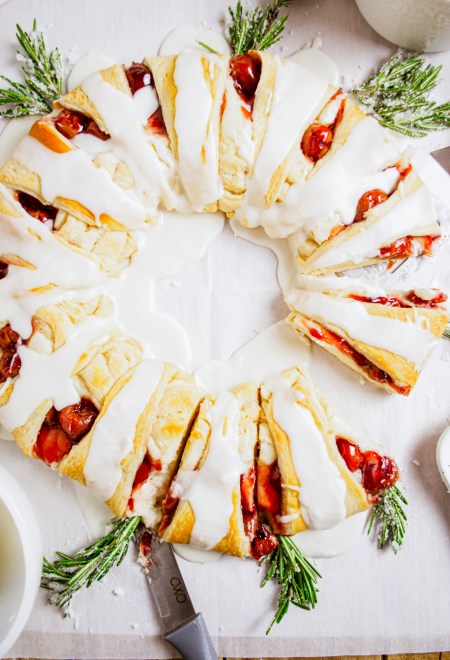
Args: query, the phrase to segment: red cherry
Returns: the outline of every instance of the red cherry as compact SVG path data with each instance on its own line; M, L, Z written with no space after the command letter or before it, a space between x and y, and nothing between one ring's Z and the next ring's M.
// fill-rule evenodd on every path
M34 448L34 452L36 456L48 464L59 463L70 451L72 447L72 444L63 430L50 428L44 425L40 430Z
M6 277L8 273L9 265L3 262L0 262L0 280Z
M331 145L333 138L333 133L330 127L316 123L311 125L305 132L301 141L301 148L306 157L315 162L325 156Z
M59 210L50 205L45 205L33 196L19 191L18 196L18 200L21 205L28 214L29 215L37 219L41 222L45 222L48 220L55 220L58 211Z
M142 484L146 482L151 471L151 465L147 455L146 455L143 460L136 473L132 489L133 491L139 488Z
M13 351L5 351L0 358L0 382L4 382L9 378L15 378L19 374L21 366L21 361L19 355Z
M365 213L370 209L381 203L382 203L388 199L388 195L383 191L379 189L375 189L367 192L362 195L359 200L357 206L354 222L360 222L365 220Z
M15 348L19 341L20 337L18 333L12 330L11 326L9 324L5 326L0 330L0 348L7 350L15 349Z
M419 297L414 291L410 291L406 296L406 300L407 300L414 305L417 306L433 308L446 301L448 297L445 293L437 291L435 296L431 299L425 300Z
M87 118L84 114L72 110L64 109L56 118L54 122L55 126L62 135L64 135L67 139L71 140L78 134L84 131Z
M280 476L277 462L276 461L270 465L260 464L257 467L257 489L258 505L259 507L275 514L279 512L280 506L280 492L281 488L280 483Z
M62 429L70 440L75 441L79 440L82 436L86 435L93 425L99 413L97 409L91 401L83 397L78 403L66 407L59 411L58 416L59 423Z
M149 86L153 84L152 76L149 69L145 64L133 62L131 66L125 69L125 73L132 93L133 95L140 89L145 86Z
M84 132L89 134L101 140L105 141L110 139L110 135L102 131L94 120L89 119L86 124Z
M376 451L366 451L364 454L364 463L362 467L362 483L364 488L372 495L376 495L394 485L397 480L399 475L398 468L394 460L387 456L380 456Z
M230 73L237 91L248 103L254 96L260 79L261 71L261 61L259 57L246 54L234 55L230 60Z
M336 437L336 441L337 447L348 468L351 472L355 472L358 469L360 469L364 461L364 457L362 453L357 445L341 437Z
M265 525L259 524L256 530L255 536L252 543L252 555L257 560L269 554L277 547L278 543L277 537L272 533L268 529Z

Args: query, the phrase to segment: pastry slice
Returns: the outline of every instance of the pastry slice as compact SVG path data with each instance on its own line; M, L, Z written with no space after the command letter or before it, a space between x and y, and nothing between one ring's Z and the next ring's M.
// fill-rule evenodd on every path
M187 202L184 210L205 211L217 211L217 200L222 196L222 187L219 176L219 157L220 115L225 86L227 57L194 50L185 50L176 56L158 57L146 57L145 62L149 67L153 76L162 111L164 121L169 137L171 149L177 163L179 180Z
M148 528L157 529L162 516L161 506L178 466L185 443L189 435L197 414L202 391L196 384L192 376L181 370L177 370L166 385L163 395L154 410L147 438L146 449L143 459L135 475L127 510L129 516L140 515Z
M286 235L285 230L273 215L272 208L279 197L284 195L283 187L295 169L296 155L303 134L311 122L333 93L333 89L327 85L326 81L311 74L291 61L274 56L270 61L272 71L266 87L272 91L265 105L262 118L255 127L258 137L253 164L247 177L245 194L235 216L243 225L250 228L262 225L269 235L275 237L282 237ZM266 65L266 58L263 62L263 72Z
M78 87L58 100L55 106L60 111L54 120L57 129L75 144L94 153L94 163L107 169L115 182L141 196L144 204L155 216L160 206L170 211L175 205L173 187L174 163L157 96L150 71L144 63L134 63L128 68L117 65L91 75ZM101 142L104 136L110 136L108 140Z
M448 315L445 305L447 295L435 289L419 289L408 291L386 291L378 286L374 287L353 278L328 276L320 278L306 275L297 277L296 286L286 295L286 301L292 311L287 320L293 328L302 333L334 355L345 364L388 392L395 392L408 396L418 377L431 350L445 329L448 321Z
M254 472L254 458L257 439L257 424L259 416L258 393L256 386L247 384L237 387L232 391L207 396L201 404L198 416L188 439L177 474L163 503L163 518L159 532L163 541L178 543L188 543L193 546L242 557L252 555L252 542L257 531L256 512L253 500Z
M59 209L90 225L105 226L111 230L122 231L141 227L156 220L133 190L126 190L115 182L105 168L97 166L88 151L77 147L58 127L59 113L38 120L17 146L12 158L0 170L0 182L18 195L20 201L25 200L25 210L34 209L43 210L46 218L54 219ZM95 138L100 145L99 151L108 151L107 142L111 138L102 134L101 138Z
M274 87L276 72L276 61L272 56L264 52L251 51L246 54L235 55L229 59L225 88L221 109L219 159L219 171L223 186L223 194L219 201L219 209L230 215L240 206L246 191L247 178L262 144L269 116L271 98Z
M347 517L367 509L372 501L385 489L393 485L399 476L395 461L373 449L367 441L336 416L322 399L312 381L297 367L285 371L278 377L262 386L261 395L263 414L260 427L259 450L257 461L257 498L259 510L265 513L275 534L290 535L309 529L322 530L332 528Z

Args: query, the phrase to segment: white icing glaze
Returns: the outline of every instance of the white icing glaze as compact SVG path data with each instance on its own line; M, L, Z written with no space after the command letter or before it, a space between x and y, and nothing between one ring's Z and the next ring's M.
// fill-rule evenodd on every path
M399 160L401 154L397 144L378 124L374 119L367 117L355 126L343 145L305 181L300 181L291 186L283 203L274 205L264 211L261 221L269 235L282 233L283 237L298 231L289 239L295 248L311 236L320 243L328 238L332 229L337 225L351 223L354 218L358 201L362 194L374 188L379 188L390 194L396 186L399 174L395 168L384 169Z
M216 201L223 194L218 172L218 137L212 120L213 100L203 68L203 62L207 63L211 72L213 67L223 67L224 63L217 56L188 49L177 55L174 72L174 80L177 90L175 101L175 117L174 124L178 142L179 173L182 186L192 205L192 210L200 211L209 203Z
M218 560L222 555L216 552L208 550L204 550L185 544L171 544L176 554L187 561L194 563L210 563Z
M295 470L300 484L299 501L302 517L310 529L329 529L345 519L346 515L345 501L346 493L345 483L330 457L322 434L317 426L311 413L302 403L303 394L290 387L286 380L284 387L278 388L272 394L273 417L289 438L290 451ZM288 522L297 516L289 516Z
M437 463L441 477L449 492L450 492L450 427L448 427L442 434L439 439L436 449L436 457Z
M148 119L158 109L159 103L154 87L148 86L142 87L131 97L106 82L100 74L96 73L83 82L82 87L104 121L111 138L106 147L112 150L117 157L127 165L133 177L136 189L145 196L145 204L155 216L161 201L167 209L174 206L169 174L174 171L174 161L167 147L165 163L160 160L154 146L155 142L161 142L161 138L143 130Z
M230 54L230 48L228 43L224 38L222 34L210 29L200 28L196 26L184 26L173 29L164 39L159 49L159 56L176 55L186 49L196 49L205 54L205 49L199 42L205 43L218 53Z
M75 494L76 500L82 512L88 537L94 542L105 535L111 520L111 510L101 501L95 497L93 493L81 484L76 481L71 481L70 484Z
M148 218L146 210L132 191L125 191L113 182L109 174L103 169L95 166L86 153L77 148L64 153L55 153L30 136L26 136L19 144L14 153L14 158L23 165L39 176L44 199L50 203L54 202L57 197L61 197L79 202L91 212L95 217L97 224L101 224L100 216L105 213L128 228L137 228L143 226Z
M292 54L289 59L308 71L312 74L323 78L333 85L338 85L339 81L339 71L337 66L333 59L321 50L321 44L320 47L315 39L313 43L309 48L304 48Z
M237 92L230 78L226 91L226 102L222 117L222 123L221 128L224 134L230 137L237 146L237 151L240 157L246 162L249 167L253 164L255 145L253 137L253 122L249 115L250 108L240 96Z
M316 267L327 267L348 261L358 264L371 257L378 256L380 246L387 245L404 236L411 235L428 235L430 226L435 222L436 216L432 197L428 188L422 186L403 198L391 210L381 217L373 224L335 248L326 252L315 261ZM401 183L398 190L402 192L403 187Z
M283 228L265 222L265 214L261 214L265 206L265 197L274 173L284 161L293 145L312 120L323 102L327 87L326 81L313 76L290 61L282 61L276 57L276 78L265 135L252 172L247 178L247 191L242 204L234 216L247 227L255 227L261 224L269 235L276 238L285 236Z
M0 420L4 427L10 431L23 425L38 406L46 399L50 399L57 410L78 402L80 397L71 378L73 372L80 357L95 343L104 341L115 326L114 317L107 317L99 318L92 315L78 328L74 332L69 341L51 354L39 353L22 345L18 347L17 351L21 361L20 374L15 383L14 388L8 402L0 410Z
M103 69L108 68L114 65L115 61L103 54L94 52L90 52L80 57L75 63L67 79L67 89L69 92L80 86L86 78Z
M357 301L346 298L337 298L314 291L303 291L299 289L293 289L286 297L287 304L295 311L312 319L316 319L325 324L331 324L340 328L350 337L376 347L386 350L403 357L420 368L429 351L436 342L436 338L423 324L419 309L416 309L417 317L414 322L403 322L392 318L370 315L362 302Z
M103 501L109 500L113 495L120 481L122 474L121 462L133 449L137 424L161 377L163 365L160 360L145 360L138 365L130 379L109 404L103 415L98 420L93 428L89 450L83 470L84 475L87 485L96 496Z
M386 295L385 289L379 286L375 286L371 283L353 277L329 275L319 277L310 275L298 274L294 283L294 288L298 289L323 293L329 293L337 296L346 297L351 294L373 297Z
M210 433L206 459L200 469L193 471L180 470L176 477L174 494L180 497L180 500L188 500L194 512L195 520L190 539L190 544L205 549L212 549L229 531L229 520L233 510L232 494L246 468L239 455L238 449L240 409L236 398L231 392L221 392L208 414Z

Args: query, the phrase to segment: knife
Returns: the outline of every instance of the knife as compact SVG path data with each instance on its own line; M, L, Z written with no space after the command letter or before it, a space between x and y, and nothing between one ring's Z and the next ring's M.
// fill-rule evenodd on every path
M136 535L136 539L139 544L139 561L147 578L153 598L158 610L163 628L165 632L164 639L168 642L187 660L219 660L211 640L202 614L195 611L180 571L171 545L160 541L157 536L142 526Z
M450 172L450 146L433 151L430 155L433 158L427 160L431 161L427 165L427 169L429 173L430 180L429 181L429 186L433 188L432 183L436 183L436 179L442 180L445 175L442 171L442 168L448 175ZM399 259L395 265L389 270L389 274L396 272L403 264L407 262L410 257L403 259ZM448 183L441 183L441 190L447 189L448 193ZM428 177L423 177L426 184Z

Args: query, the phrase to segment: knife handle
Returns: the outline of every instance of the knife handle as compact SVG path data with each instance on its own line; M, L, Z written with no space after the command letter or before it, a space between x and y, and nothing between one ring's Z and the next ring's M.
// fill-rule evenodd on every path
M218 657L208 632L202 613L198 613L173 630L164 635L164 639L177 649L185 660L218 660Z

